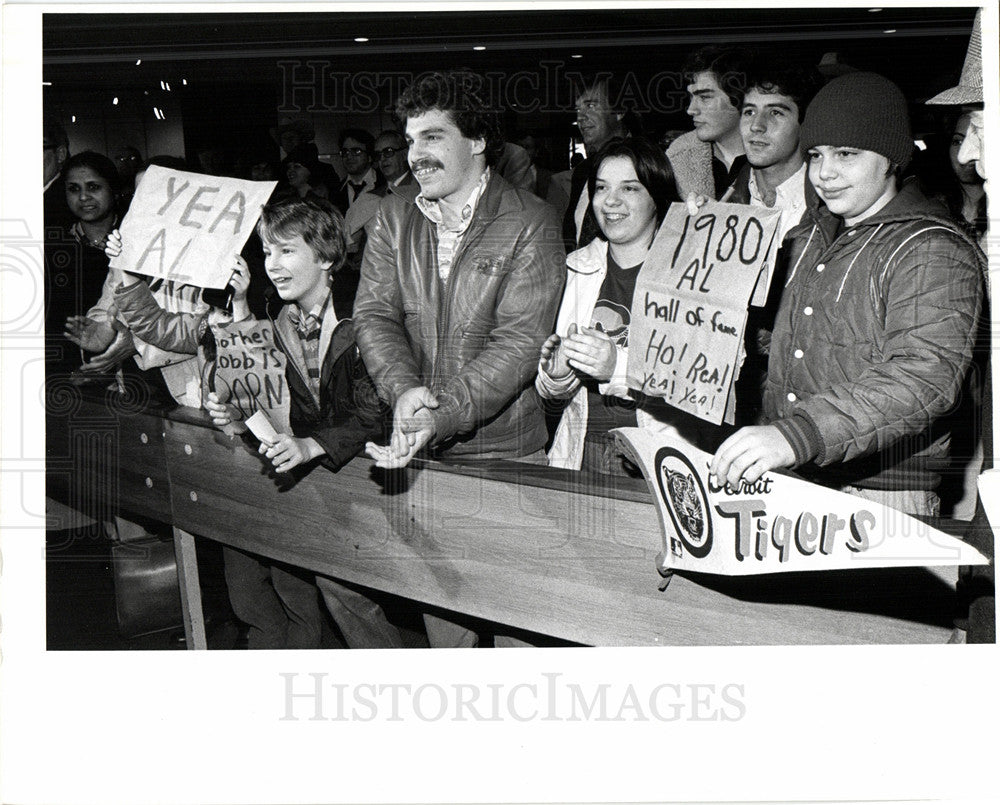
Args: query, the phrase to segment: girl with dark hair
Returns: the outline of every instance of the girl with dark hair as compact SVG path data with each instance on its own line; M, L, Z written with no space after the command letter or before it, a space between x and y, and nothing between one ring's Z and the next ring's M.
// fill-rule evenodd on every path
M982 238L986 231L987 225L986 196L984 179L978 174L974 163L961 163L958 159L958 155L968 133L972 114L966 112L959 117L952 132L949 147L949 161L958 186L958 191L950 201L949 206L958 220L967 224L977 238Z
M626 381L630 311L637 277L670 204L679 200L670 164L661 149L642 137L610 141L594 156L588 185L592 210L602 235L567 257L567 282L558 316L556 332L543 344L535 386L544 399L570 400L561 417L548 458L551 466L619 474L627 470L607 433L611 428L643 426L663 429L687 416L679 412L668 413L665 404L629 392Z
M945 119L937 131L925 138L928 144L928 149L916 153L907 173L915 174L924 195L945 205L953 218L973 237L980 241L987 228L985 182L978 174L973 163L962 164L958 160L958 153L964 143L970 124L970 112L956 112Z

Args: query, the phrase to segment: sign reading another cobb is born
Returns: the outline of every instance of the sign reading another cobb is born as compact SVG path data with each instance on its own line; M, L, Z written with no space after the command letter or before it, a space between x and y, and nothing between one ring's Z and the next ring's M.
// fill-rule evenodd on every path
M986 564L988 560L971 546L895 509L781 474L765 473L758 481L733 490L716 484L707 472L711 456L674 437L637 428L623 428L614 431L619 445L642 470L658 508L664 539L664 567L674 570L688 570L725 575L747 575L791 571L924 565L939 566Z

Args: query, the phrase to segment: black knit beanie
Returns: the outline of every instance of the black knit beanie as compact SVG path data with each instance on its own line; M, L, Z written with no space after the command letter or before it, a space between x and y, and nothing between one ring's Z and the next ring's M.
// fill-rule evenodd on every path
M852 72L833 79L818 92L807 109L800 136L800 144L803 151L818 145L852 147L879 153L903 169L910 161L914 145L910 127L907 99L893 82L877 74L868 72Z

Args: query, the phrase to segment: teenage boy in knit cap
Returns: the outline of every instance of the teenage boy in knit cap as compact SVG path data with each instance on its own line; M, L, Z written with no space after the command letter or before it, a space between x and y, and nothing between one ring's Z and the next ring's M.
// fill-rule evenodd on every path
M970 361L982 299L983 254L940 208L922 196L913 182L898 182L913 150L906 99L895 84L874 73L855 72L835 79L818 92L807 111L800 138L808 161L808 176L819 197L785 241L790 268L774 328L763 402L764 426L743 427L721 444L709 467L720 483L754 482L768 470L793 467L807 479L915 514L935 515L938 505L936 488L948 456L949 435L937 421L954 407Z

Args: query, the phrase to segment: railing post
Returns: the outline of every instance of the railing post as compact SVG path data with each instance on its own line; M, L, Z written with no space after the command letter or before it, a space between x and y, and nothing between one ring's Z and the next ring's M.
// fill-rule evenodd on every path
M196 552L195 539L193 535L181 529L174 527L173 532L182 610L186 641L189 649L200 650L207 650L207 643Z

